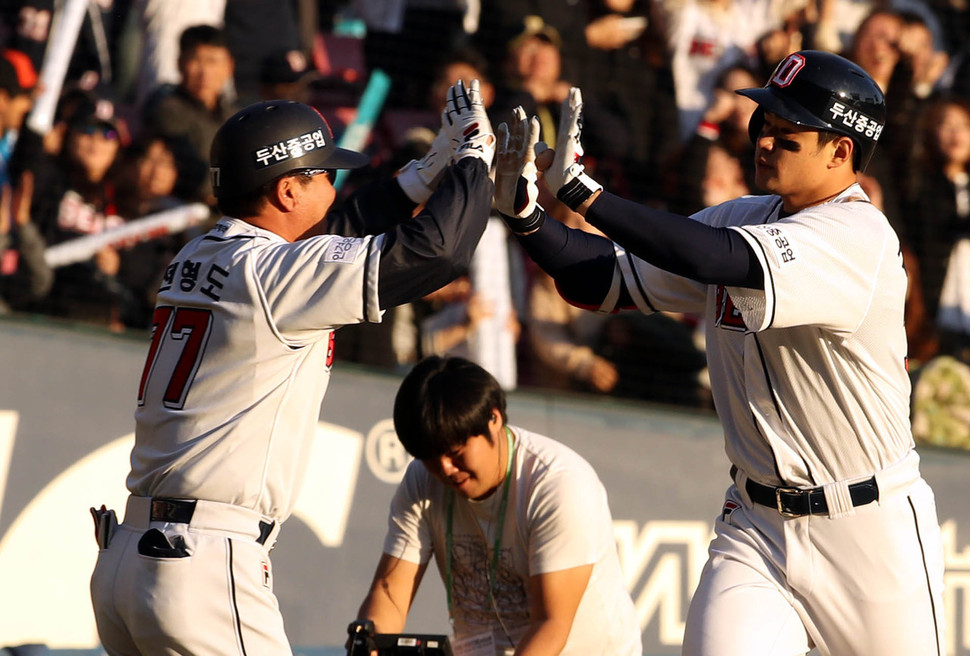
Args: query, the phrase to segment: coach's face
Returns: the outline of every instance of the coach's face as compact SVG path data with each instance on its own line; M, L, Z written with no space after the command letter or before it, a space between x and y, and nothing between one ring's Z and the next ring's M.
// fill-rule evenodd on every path
M422 461L427 470L444 484L467 498L479 500L487 497L494 492L504 479L508 454L502 421L499 412L494 410L488 434L471 436L463 444L436 458L430 458Z

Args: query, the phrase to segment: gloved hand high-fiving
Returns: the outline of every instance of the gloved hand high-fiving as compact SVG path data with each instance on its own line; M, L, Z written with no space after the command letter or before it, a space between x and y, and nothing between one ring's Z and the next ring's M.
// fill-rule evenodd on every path
M452 150L452 159L456 162L462 158L471 156L481 158L490 169L494 158L496 138L485 110L479 89L479 80L472 80L467 88L461 79L447 92L447 101L443 119L443 129L450 139Z
M397 181L407 196L414 202L419 204L426 202L438 185L447 166L451 161L451 142L448 134L442 126L433 141L428 151L422 159L418 160L413 159L398 170ZM444 111L441 118L444 125Z
M544 212L538 204L537 171L535 160L535 150L538 139L539 125L537 117L528 118L520 105L513 110L513 121L511 127L503 122L498 127L498 151L496 157L495 192L495 206L515 234L527 234L538 228L544 218Z
M426 202L436 188L447 166L465 156L478 156L490 167L494 156L495 137L481 100L478 80L473 80L467 90L461 80L448 91L446 105L441 114L442 125L429 150L422 159L410 161L399 169L397 179L399 184L409 198L416 203Z
M582 96L579 88L573 87L563 102L554 156L551 165L544 169L543 176L547 185L557 198L574 211L596 192L602 190L602 186L587 175L580 159L584 152L580 141L582 126ZM548 146L543 142L539 142L536 147L536 154L543 160L542 153L548 150Z

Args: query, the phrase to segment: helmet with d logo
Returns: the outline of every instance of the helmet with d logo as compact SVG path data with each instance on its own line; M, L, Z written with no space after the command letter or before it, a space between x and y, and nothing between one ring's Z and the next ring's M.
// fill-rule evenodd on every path
M748 128L750 138L756 143L764 122L764 112L767 111L796 124L834 132L850 137L856 145L856 169L862 172L867 166L886 122L885 96L876 83L861 67L842 57L828 52L807 50L790 54L777 66L767 85L763 88L745 89L736 92L755 101L759 106L751 118Z

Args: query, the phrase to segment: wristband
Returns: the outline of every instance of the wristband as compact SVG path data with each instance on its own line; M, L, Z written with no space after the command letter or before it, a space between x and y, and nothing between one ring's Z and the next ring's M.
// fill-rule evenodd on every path
M545 213L541 206L537 205L531 214L525 217L518 217L510 216L500 212L500 214L512 232L519 235L523 235L531 233L539 229L545 221Z
M603 188L585 174L581 174L575 177L560 188L557 193L557 198L573 211L576 211L579 206L583 204L596 191Z

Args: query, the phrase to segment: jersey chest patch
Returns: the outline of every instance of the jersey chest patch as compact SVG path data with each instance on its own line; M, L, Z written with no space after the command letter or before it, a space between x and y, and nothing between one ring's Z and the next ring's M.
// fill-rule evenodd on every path
M723 285L717 285L715 292L715 306L714 310L715 324L718 328L735 331L743 332L747 329L740 311L736 308L730 296Z

